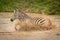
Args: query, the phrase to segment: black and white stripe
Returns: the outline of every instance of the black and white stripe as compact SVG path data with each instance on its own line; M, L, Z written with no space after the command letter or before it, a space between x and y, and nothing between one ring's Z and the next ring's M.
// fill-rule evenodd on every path
M34 17L33 20L34 24L40 25L44 25L44 24L46 21L47 20L41 17Z

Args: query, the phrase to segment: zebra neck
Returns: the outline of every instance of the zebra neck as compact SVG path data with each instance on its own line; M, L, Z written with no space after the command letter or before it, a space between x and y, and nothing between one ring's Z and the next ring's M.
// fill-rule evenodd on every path
M31 17L24 13L17 14L20 16L18 16L19 20L21 20L30 19Z

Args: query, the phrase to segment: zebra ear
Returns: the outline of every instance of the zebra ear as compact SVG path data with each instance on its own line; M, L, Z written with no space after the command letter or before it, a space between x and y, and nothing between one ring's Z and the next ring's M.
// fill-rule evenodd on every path
M15 9L14 11L14 15L16 13Z
M15 11L14 9L14 14L20 13L19 12L19 10L17 8Z

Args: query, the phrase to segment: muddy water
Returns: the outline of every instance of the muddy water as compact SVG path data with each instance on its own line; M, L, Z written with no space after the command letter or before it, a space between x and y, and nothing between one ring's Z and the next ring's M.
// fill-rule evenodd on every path
M14 28L11 22L10 23L10 18L9 18L2 17L5 15L7 17L7 15L6 14L2 14L0 15L4 15L2 16L0 16L0 40L60 40L60 30L59 32L60 29L49 31L39 31L27 32L11 32L14 31ZM60 16L56 16L52 15L53 16L50 16L53 21L54 21L56 25L60 25Z

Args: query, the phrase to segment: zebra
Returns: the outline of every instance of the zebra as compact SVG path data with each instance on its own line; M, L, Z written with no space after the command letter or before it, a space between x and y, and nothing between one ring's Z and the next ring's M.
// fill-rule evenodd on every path
M13 21L13 25L14 25L16 30L19 30L21 28L19 27L20 26L25 26L22 24L25 24L25 20L27 19L31 19L31 17L30 17L24 13L23 12L19 12L21 11L17 9L15 10L14 11L14 12L10 20L12 23ZM20 25L18 26L17 28L17 25Z
M12 22L14 23L15 27L16 30L20 30L22 28L27 28L24 30L29 30L29 28L34 29L34 28L39 29L37 28L41 29L39 28L45 29L43 28L51 29L52 27L52 23L50 19L48 19L41 17L31 17L24 13L19 11L17 8L15 11L14 9L14 13L12 18L11 19ZM20 27L17 27L18 24Z

